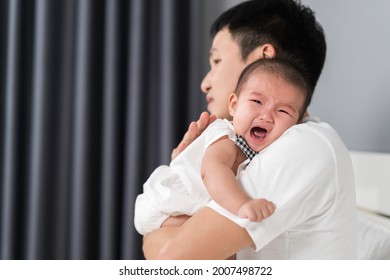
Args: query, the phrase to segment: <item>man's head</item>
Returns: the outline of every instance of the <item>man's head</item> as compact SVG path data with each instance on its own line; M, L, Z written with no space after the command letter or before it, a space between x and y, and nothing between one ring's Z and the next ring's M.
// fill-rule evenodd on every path
M229 112L233 118L233 125L236 133L242 136L253 150L260 151L269 145L279 137L289 128L301 120L311 99L312 93L309 81L307 75L300 66L290 61L277 58L272 59L260 59L247 66L243 71L239 79L235 92L229 96Z
M237 5L222 14L214 23L211 28L211 33L214 38L210 53L210 62L211 68L201 84L202 91L207 94L208 110L220 117L229 117L227 110L227 96L233 91L239 76L244 67L257 59L277 57L291 59L302 65L308 71L311 87L315 88L324 64L326 53L326 46L325 37L321 26L317 23L313 12L308 8L293 0L251 0Z

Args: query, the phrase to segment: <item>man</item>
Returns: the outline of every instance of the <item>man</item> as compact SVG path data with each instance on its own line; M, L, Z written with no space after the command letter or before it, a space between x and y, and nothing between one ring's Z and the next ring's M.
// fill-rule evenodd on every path
M276 211L271 217L260 223L249 222L226 211L213 201L205 208L191 218L183 216L169 218L168 226L164 226L144 237L144 251L146 258L189 259L223 259L236 254L238 259L356 259L356 218L353 173L348 151L335 131L327 124L308 117L305 122L290 129L276 141L252 160L251 164L238 174L238 179L251 198L264 197L276 203ZM238 5L222 14L212 26L213 43L210 52L210 62L211 68L202 82L201 87L206 96L209 111L219 117L228 117L227 97L233 90L243 67L257 59L269 59L275 57L291 59L301 64L310 73L311 85L314 89L322 70L325 58L326 46L324 35L321 27L316 21L312 11L294 0L252 0ZM172 153L173 158L196 138L214 118L206 113L201 115L199 121L191 124L181 144Z

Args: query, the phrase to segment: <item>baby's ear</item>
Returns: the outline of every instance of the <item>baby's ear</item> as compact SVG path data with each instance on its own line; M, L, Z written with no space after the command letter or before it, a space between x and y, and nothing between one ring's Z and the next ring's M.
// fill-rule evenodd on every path
M229 101L229 113L232 117L234 116L237 104L237 100L238 98L236 94L235 93L231 93L229 96L228 103Z

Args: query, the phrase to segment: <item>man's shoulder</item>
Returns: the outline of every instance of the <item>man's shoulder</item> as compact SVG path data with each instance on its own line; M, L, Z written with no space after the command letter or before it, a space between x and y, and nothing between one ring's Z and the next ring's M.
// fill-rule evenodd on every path
M333 134L337 134L337 133L333 127L328 123L320 120L319 118L315 117L308 117L303 120L303 122L292 127L291 130L296 130L301 133L306 133L311 134L316 133Z
M326 145L331 147L335 146L344 145L339 135L335 129L329 124L318 119L311 118L303 122L292 127L283 135L284 141L289 142L289 141L293 142L295 141L303 145L305 144L310 146L313 145Z
M317 120L308 120L292 127L288 130L263 152L265 157L268 153L271 157L276 154L280 154L280 157L289 158L299 157L307 159L307 160L315 158L327 158L332 161L336 154L344 154L348 153L347 149L343 142L334 128L330 125L328 123Z

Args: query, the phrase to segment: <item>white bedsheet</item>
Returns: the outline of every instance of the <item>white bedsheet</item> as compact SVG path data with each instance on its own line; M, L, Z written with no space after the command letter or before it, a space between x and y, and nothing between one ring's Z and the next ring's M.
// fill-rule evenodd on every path
M362 209L358 209L358 259L365 260L390 260L390 218L373 213Z

